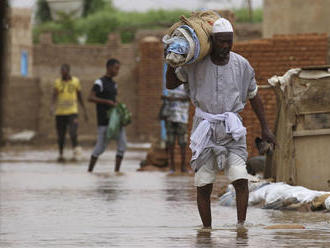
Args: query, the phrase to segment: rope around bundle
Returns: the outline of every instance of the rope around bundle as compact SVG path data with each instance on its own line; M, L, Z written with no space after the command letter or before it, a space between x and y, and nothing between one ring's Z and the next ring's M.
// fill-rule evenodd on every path
M180 21L172 25L168 31L168 35L170 36L174 33L176 29L183 25L187 25L192 28L195 32L198 38L200 46L200 50L197 58L191 62L196 62L201 60L210 53L211 46L210 37L212 30L213 23L221 16L216 12L211 10L207 10L209 11L194 12L191 17L187 18L183 16L180 17Z

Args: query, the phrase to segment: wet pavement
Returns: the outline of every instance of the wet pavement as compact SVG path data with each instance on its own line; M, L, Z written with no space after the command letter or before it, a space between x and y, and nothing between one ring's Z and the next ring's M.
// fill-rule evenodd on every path
M196 190L192 186L194 177L187 175L169 175L163 172L137 172L140 160L144 159L146 152L136 151L128 152L122 166L122 172L117 174L113 173L114 153L109 151L101 157L92 175L86 172L90 150L84 150L83 160L79 162L68 162L61 164L56 163L56 150L9 149L1 152L0 184L1 188L0 203L0 247L166 247L330 247L330 213L306 213L291 211L264 210L253 206L248 209L247 231L238 231L235 226L236 209L231 207L219 207L216 196L219 187L227 181L220 175L212 202L213 228L212 232L201 232L200 221L195 201ZM306 229L292 230L267 230L263 227L273 224L302 224Z

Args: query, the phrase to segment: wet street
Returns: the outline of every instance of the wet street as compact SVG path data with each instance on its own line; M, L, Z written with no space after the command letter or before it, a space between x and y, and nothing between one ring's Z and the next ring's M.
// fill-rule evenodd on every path
M21 149L16 151L12 149L1 152L0 233L0 247L140 247L255 247L330 247L330 213L306 213L291 211L264 210L253 206L248 209L247 232L236 231L236 209L231 207L220 207L217 201L218 188L227 181L219 175L217 188L214 192L212 202L213 230L209 232L200 232L200 221L195 201L196 190L193 186L193 176L169 175L163 172L137 172L140 160L144 159L146 152L132 151L127 153L120 174L113 173L114 153L109 151L101 157L92 175L86 172L90 150L84 150L82 162L67 162L61 165L56 162L56 150L27 150ZM288 230L268 230L263 227L273 224L302 224L306 229Z

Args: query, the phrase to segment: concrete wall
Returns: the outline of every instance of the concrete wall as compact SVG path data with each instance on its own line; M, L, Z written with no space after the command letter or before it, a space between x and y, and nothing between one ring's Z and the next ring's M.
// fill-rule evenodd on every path
M264 0L263 37L268 38L275 34L286 34L309 33L328 33L330 36L330 0Z

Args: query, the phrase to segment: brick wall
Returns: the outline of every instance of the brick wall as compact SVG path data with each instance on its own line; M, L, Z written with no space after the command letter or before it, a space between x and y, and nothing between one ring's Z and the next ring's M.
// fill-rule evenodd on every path
M81 138L95 137L96 127L96 123L95 104L89 103L86 100L94 81L105 73L105 64L108 58L117 58L121 63L121 68L118 76L114 79L118 84L118 100L124 102L133 113L133 123L127 127L127 133L130 140L134 139L136 135L136 115L137 111L136 107L137 89L137 55L135 43L131 44L121 44L118 35L114 34L110 34L106 45L57 45L52 43L52 37L48 34L43 34L40 38L40 43L34 46L34 62L35 76L40 78L40 83L42 99L39 114L40 125L38 130L40 137L49 138L53 138L55 133L53 117L49 116L49 109L54 80L60 76L60 64L67 63L71 65L71 74L79 78L82 85L82 92L87 106L90 119L88 123L84 122L82 116L80 116L80 122L79 133Z
M115 35L111 35L106 46L53 45L50 38L45 35L40 43L34 47L34 62L35 76L39 78L39 83L16 80L9 92L16 91L17 98L27 102L38 97L37 105L30 107L37 109L38 114L36 118L37 122L30 120L26 128L37 129L41 136L55 136L54 122L49 113L49 107L53 82L59 75L59 66L63 63L71 64L73 74L81 79L83 93L86 99L94 80L104 74L106 60L111 57L117 57L122 63L120 74L116 80L119 84L119 99L128 104L128 106L133 113L133 124L128 127L129 140L152 141L153 137L160 137L160 129L158 114L161 104L160 96L162 88L163 52L163 46L157 37L146 37L137 44L121 45ZM271 39L266 39L247 42L237 42L233 49L248 59L255 70L258 84L266 84L267 79L274 75L281 75L291 68L309 65L326 64L328 53L328 40L326 34L275 36ZM253 140L260 135L259 124L248 103L242 115L248 131L248 148L250 156L256 154ZM260 94L265 104L266 116L271 127L273 127L275 116L275 97L271 89L260 89ZM95 108L94 104L87 103L90 119L89 123L85 123L81 120L79 135L90 135L95 136ZM29 87L21 91L13 90L17 87ZM17 110L10 110L6 113L17 113ZM24 121L14 124L7 124L15 126ZM36 88L28 86L32 85L36 84ZM9 93L11 97L16 95Z
M277 35L270 39L265 39L246 42L239 42L235 43L233 50L248 59L250 63L255 70L256 75L256 79L259 85L268 85L267 80L274 75L283 75L288 69L312 65L322 65L327 63L328 49L328 40L326 34L302 34L300 35ZM259 126L259 122L249 103L248 103L241 115L243 117L244 123L247 129L247 143L249 156L254 156L258 154L256 147L255 149L254 141L257 136L261 137L261 131ZM276 100L274 92L271 88L266 89L260 88L259 93L264 104L266 117L270 127L273 129L276 116ZM177 167L180 162L179 147L177 147L175 156ZM193 109L190 110L190 123L193 115ZM191 155L189 148L187 148L187 155Z
M254 69L256 73L256 79L259 85L267 85L267 79L274 75L282 75L288 70L292 68L313 65L327 64L328 44L328 40L326 34L303 34L299 35L281 35L275 36L271 39L265 39L246 42L237 42L232 50L247 58ZM142 42L140 44L140 53L138 97L138 121L139 133L148 136L159 136L159 123L157 116L161 104L159 97L161 93L162 59L162 50L161 43L156 40L149 44ZM249 156L257 155L257 151L254 145L254 139L261 135L258 121L249 103L241 114L244 120L244 124L247 128L248 133L247 140ZM273 130L276 114L276 100L272 89L266 89L260 88L259 93L264 104L266 116L269 125ZM180 162L179 147L177 147L175 159L177 164ZM190 116L192 118L194 110L191 107ZM187 147L188 158L192 154ZM191 129L191 120L189 125Z
M4 107L4 112L3 114L4 118L3 125L5 128L9 128L13 130L22 130L27 129L37 131L38 129L39 120L38 111L40 107L40 103L39 99L40 93L39 80L35 78L16 77L14 76L9 78L9 83L6 83L5 88L5 92L3 101Z
M328 43L327 34L301 34L299 35L276 35L271 39L267 39L245 42L236 43L233 50L248 59L250 63L255 70L256 74L256 79L259 85L263 85L267 84L267 79L274 75L283 75L288 69L312 65L323 65L327 63ZM260 132L259 123L249 103L246 107L242 114L248 134L247 137L247 141L249 156L257 155L257 151L254 145L254 141L255 137L260 136ZM272 89L261 89L259 92L264 103L265 111L267 120L271 128L273 129L276 115L276 102L275 95Z
M141 40L139 44L140 60L138 68L138 76L137 99L137 132L140 140L144 140L149 141L160 136L160 122L158 118L159 110L161 106L162 83L163 65L163 47L158 38L150 36Z

